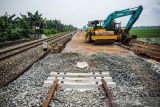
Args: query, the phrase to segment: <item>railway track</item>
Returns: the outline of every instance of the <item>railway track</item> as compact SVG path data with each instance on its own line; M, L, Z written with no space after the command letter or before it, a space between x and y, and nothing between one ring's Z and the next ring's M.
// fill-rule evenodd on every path
M27 42L28 42L32 41L28 39L24 39L20 40L12 41L4 42L0 43L0 49L3 49L12 45L16 45Z
M35 47L42 44L44 42L49 42L65 34L67 33L64 33L64 34L60 34L54 36L54 37L38 40L34 41L20 45L18 45L18 46L5 49L2 49L0 52L0 61L8 58L22 52Z
M58 35L55 37L42 40L41 40L31 43L24 45L21 47L19 46L10 50L9 49L5 49L7 50L1 52L1 54L5 55L1 57L2 62L1 60L2 63L3 61L3 60L8 58L13 57L19 54L21 54L21 52L25 52L25 51L30 49L35 48L35 47L40 45L45 41L49 42L49 44L52 44L51 48L50 48L46 51L45 51L39 56L36 57L38 58L32 59L32 61L31 59L27 59L27 60L31 60L31 61L28 61L31 63L24 65L20 65L18 66L23 66L23 69L22 69L15 74L9 77L8 80L7 79L8 78L3 78L5 79L8 81L3 82L2 80L3 83L1 83L1 86L5 86L9 84L11 82L18 78L20 76L31 67L34 63L43 58L52 50L52 47L61 47L61 48L56 48L59 49L63 50L61 49L63 48L60 46L63 46L64 47L66 43L70 40L72 36L75 32L70 32L72 33L66 33L62 35ZM7 55L4 54L6 53Z
M97 72L91 73L67 73L51 72L50 77L48 77L46 81L44 83L44 87L48 87L51 86L51 88L49 92L48 91L48 95L45 100L43 104L43 107L48 107L50 103L54 96L54 94L59 86L60 89L67 90L76 90L80 91L91 90L97 89L102 85L107 96L108 97L106 101L107 105L111 106L109 107L114 107L114 105L112 103L112 95L109 89L109 87L115 87L116 84L114 83L112 79L109 75L109 73L105 72L100 72L102 73Z

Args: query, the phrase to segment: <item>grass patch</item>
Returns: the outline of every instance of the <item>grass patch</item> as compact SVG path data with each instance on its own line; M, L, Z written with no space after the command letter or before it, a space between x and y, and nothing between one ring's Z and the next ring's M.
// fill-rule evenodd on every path
M129 33L131 34L129 35L137 35L138 38L149 38L156 37L160 37L160 27L159 29L157 28L153 29L155 28L149 29L145 28L147 29L131 29Z

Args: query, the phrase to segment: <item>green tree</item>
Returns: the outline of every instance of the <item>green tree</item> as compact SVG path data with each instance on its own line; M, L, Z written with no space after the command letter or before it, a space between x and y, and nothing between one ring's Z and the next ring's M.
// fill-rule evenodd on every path
M17 39L27 37L31 34L39 33L40 34L45 33L47 35L55 34L57 33L69 31L75 30L76 28L71 25L66 25L62 24L60 20L54 19L56 20L47 20L47 19L42 17L42 13L39 13L37 10L35 13L27 12L26 16L20 13L20 17L16 17L16 15L15 14L11 15L8 15L6 12L4 16L0 16L0 42L4 41ZM40 29L35 29L38 28Z
M0 19L0 41L11 40L20 38L18 37L18 33L14 30L16 28L17 24L16 23L18 19L19 18L15 18L15 14L11 15L8 15L6 12L5 15L1 16Z

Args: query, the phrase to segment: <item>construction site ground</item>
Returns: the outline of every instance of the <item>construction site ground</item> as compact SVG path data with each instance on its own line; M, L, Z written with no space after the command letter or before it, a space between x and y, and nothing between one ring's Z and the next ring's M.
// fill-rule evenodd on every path
M20 107L41 107L47 95L48 91L50 87L44 87L44 83L50 75L51 72L64 73L79 73L108 72L110 76L116 84L116 86L110 89L113 98L112 101L117 107L160 107L160 64L138 56L132 52L114 44L110 45L96 45L92 43L85 43L85 32L77 32L67 44L62 53L50 54L43 59L37 62L28 70L21 76L17 79L6 86L0 89L0 107L15 107L13 106ZM82 92L75 90L71 90L59 89L56 93L49 106L60 107L106 107L107 104L106 101L107 96L97 89L91 90L87 90ZM89 65L84 68L78 68L76 64L80 62L85 62Z
M108 44L102 45L103 44L97 45L96 45L93 43L86 43L85 41L85 37L86 33L84 32L79 32L73 36L71 41L68 43L63 51L64 52L70 52L79 53L83 55L92 55L100 52L109 53L116 55L123 55L121 56L127 55L133 53L131 52L126 50L116 45L112 44Z

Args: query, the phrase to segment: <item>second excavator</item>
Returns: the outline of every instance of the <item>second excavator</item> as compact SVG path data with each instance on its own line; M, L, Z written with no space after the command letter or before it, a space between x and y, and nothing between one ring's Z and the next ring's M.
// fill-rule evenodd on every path
M125 44L129 42L132 38L133 37L129 36L129 31L132 27L133 25L139 17L143 9L143 7L141 6L133 8L132 8L119 11L116 11L112 13L104 20L99 20L89 21L86 27L86 32L87 30L86 37L86 41L90 43L90 42L101 43L112 43L116 41L118 41ZM130 15L132 15L131 16L127 24L123 30L121 27L121 23L116 23L115 20L117 18L126 16Z

